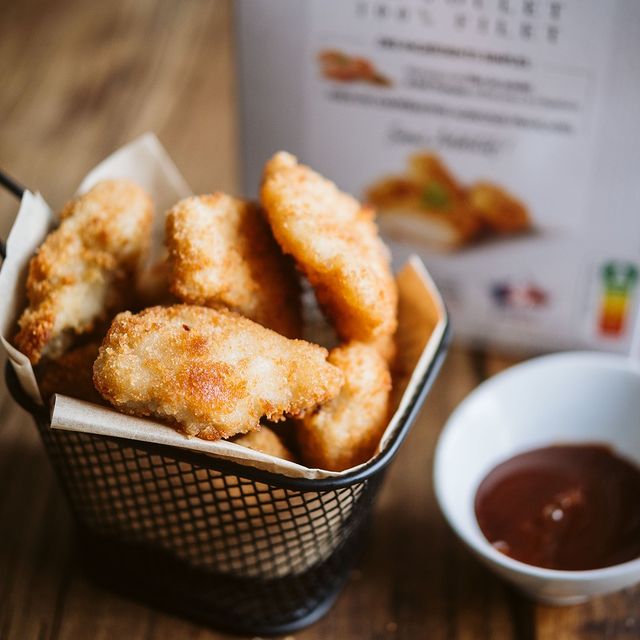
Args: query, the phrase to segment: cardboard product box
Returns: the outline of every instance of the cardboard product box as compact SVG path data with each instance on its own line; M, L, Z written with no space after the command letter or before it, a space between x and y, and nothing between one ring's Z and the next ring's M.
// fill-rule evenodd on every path
M264 160L278 149L287 149L349 191L377 206L380 226L399 265L410 252L419 252L445 294L458 338L537 350L584 347L623 351L629 348L634 317L638 308L640 249L640 2L634 0L254 0L238 0L236 14L244 191L255 194Z

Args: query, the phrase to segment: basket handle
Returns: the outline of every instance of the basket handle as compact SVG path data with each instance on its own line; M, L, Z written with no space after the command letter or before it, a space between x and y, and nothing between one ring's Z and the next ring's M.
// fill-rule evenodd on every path
M25 189L23 186L3 171L0 169L0 186L12 194L18 199L21 200ZM0 256L3 260L6 256L6 246L4 240L0 238Z

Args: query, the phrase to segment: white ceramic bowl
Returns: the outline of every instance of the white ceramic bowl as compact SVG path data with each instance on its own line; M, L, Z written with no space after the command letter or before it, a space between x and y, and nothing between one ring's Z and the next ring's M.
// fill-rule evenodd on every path
M501 462L521 452L558 443L594 442L608 444L619 454L640 466L640 370L623 357L608 354L575 352L557 354L534 359L508 369L483 383L466 398L453 413L444 428L437 446L434 465L435 492L442 511L455 532L478 557L493 570L535 599L553 604L571 604L583 601L594 595L615 591L640 582L640 558L610 567L586 571L562 571L539 568L511 559L493 548L482 534L475 517L474 500L477 488L488 472Z

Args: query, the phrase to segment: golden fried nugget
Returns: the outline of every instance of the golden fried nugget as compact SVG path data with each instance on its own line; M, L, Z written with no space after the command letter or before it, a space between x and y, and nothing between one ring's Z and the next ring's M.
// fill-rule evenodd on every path
M97 321L105 319L109 311L123 306L141 258L148 248L153 211L151 199L138 185L126 180L108 180L99 183L86 193L69 202L60 214L62 224L49 234L30 263L26 286L29 305L19 320L19 331L15 338L15 344L35 365L43 355L55 358L68 348L74 335L91 331Z
M511 234L527 230L531 225L527 209L523 203L498 186L487 182L478 182L470 187L468 193L468 199L471 206L483 223L497 234Z
M103 400L93 385L93 364L97 357L100 342L90 342L84 345L71 350L62 355L56 360L43 359L36 369L36 376L42 397L46 400L56 393L95 403L102 404Z
M385 360L373 345L354 342L333 349L329 355L329 361L344 373L345 384L337 397L300 421L297 434L303 461L308 466L334 471L342 471L367 461L374 453L387 424L391 384L391 377Z
M344 380L341 371L326 361L327 351L321 347L301 340L291 340L233 312L188 305L175 305L170 307L152 307L136 315L124 311L116 317L102 345L94 367L94 384L105 399L124 412L140 416L153 416L176 423L186 434L212 440L225 438L257 428L262 417L276 421L287 415L301 415L337 395Z
M233 441L234 443L262 453L270 455L290 461L296 461L293 455L287 448L279 436L271 429L262 424L258 429L237 437Z
M221 193L183 199L169 211L166 220L166 239L169 250L170 282L173 293L184 302L215 307L223 305L287 337L298 337L301 333L301 309L299 284L291 259L282 253L257 205Z
M339 191L335 185L304 165L300 165L295 157L285 152L279 152L266 164L261 192L261 200L276 239L285 252L292 255L313 286L319 303L334 325L337 332L344 341L354 339L369 341L394 333L397 323L397 288L391 272L389 253L379 237L372 208L362 206L352 197Z

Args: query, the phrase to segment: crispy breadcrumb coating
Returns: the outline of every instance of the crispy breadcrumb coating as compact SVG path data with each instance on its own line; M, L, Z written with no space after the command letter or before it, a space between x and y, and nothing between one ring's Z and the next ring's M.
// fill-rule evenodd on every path
M334 471L342 471L367 461L375 452L388 421L391 377L385 360L373 345L355 342L332 349L328 360L344 373L345 383L339 395L313 413L306 416L299 423L297 435L303 461L308 466Z
M296 461L293 455L284 444L280 437L271 429L265 425L261 425L259 429L240 436L233 440L234 443L248 448L257 451L290 461Z
M98 355L100 342L90 342L65 353L56 360L43 359L37 367L36 372L39 388L43 398L47 400L54 394L61 394L94 403L103 404L103 400L93 385L93 365Z
M355 339L367 342L394 333L397 323L397 288L391 272L389 254L379 237L372 209L363 206L352 197L339 191L335 185L304 165L300 165L295 157L285 152L279 152L266 164L261 191L261 200L276 239L286 253L291 254L314 288L318 301L333 323L339 336L346 341Z
M261 417L276 421L287 415L301 415L337 395L343 383L343 374L326 360L327 350L302 340L290 340L231 311L186 305L175 305L170 307L152 307L136 315L124 311L116 317L102 345L94 367L94 384L105 399L124 412L140 416L154 416L177 424L186 434L212 440L226 438L258 428Z
M141 259L148 249L153 212L151 199L139 186L127 180L106 180L95 185L90 191L67 203L60 215L61 225L49 234L30 263L26 287L29 304L19 320L19 331L15 338L15 344L35 365L43 355L55 358L65 351L71 342L74 334L82 334L92 330L96 322L105 319L109 311L122 307Z
M273 237L271 231L258 206L222 193L183 199L168 212L166 222L166 241L169 249L170 281L172 291L183 302L215 307L226 306L259 323L288 337L301 336L301 309L299 283L291 259L283 254Z

